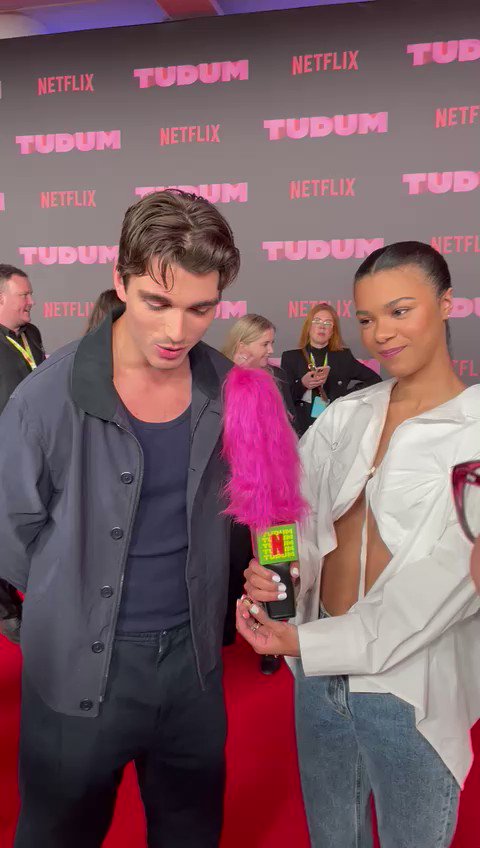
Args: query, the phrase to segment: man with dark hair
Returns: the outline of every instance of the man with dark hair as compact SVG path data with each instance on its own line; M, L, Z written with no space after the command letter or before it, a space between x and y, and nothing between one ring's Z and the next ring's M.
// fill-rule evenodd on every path
M225 720L221 675L221 645L228 586L229 524L222 514L225 470L221 454L221 387L230 363L201 341L224 289L238 273L239 257L229 225L215 207L202 199L181 192L167 191L145 196L126 212L113 282L124 307L116 310L95 330L54 354L16 390L0 419L0 524L1 576L25 594L21 639L24 659L20 762L21 809L15 848L99 848L109 828L117 790L126 762L134 760L145 810L149 848L213 848L219 844L223 807Z
M30 322L30 313L34 304L32 287L28 277L23 271L11 265L0 263L0 414L16 386L38 365L45 360L45 356L40 331Z

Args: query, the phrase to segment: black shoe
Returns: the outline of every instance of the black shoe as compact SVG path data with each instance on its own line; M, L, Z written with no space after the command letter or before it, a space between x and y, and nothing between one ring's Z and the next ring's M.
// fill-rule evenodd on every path
M281 664L281 657L272 655L263 655L260 660L260 669L263 674L267 675L271 675L275 673L280 670Z

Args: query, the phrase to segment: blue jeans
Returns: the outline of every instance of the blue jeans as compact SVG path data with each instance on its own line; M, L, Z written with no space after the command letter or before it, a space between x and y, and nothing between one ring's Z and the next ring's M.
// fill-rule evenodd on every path
M414 707L389 694L350 693L347 677L305 677L299 660L296 684L296 727L300 773L312 848L373 848L369 795L374 795L381 848L448 848L454 835L460 788L451 773L433 748L416 729Z

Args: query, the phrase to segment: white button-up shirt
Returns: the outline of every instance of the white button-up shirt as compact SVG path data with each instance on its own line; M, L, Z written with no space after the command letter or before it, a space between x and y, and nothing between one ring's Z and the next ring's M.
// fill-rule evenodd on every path
M367 497L381 537L393 558L368 592L344 615L319 620L319 593L323 558L336 547L334 522L348 511L365 487L375 459L386 416L394 379L342 397L330 406L309 429L300 443L306 495L312 506L312 515L300 531L300 588L295 622L299 627L301 658L305 675L348 675L351 692L390 693L414 706L417 728L433 746L461 785L472 763L470 728L480 715L480 603L469 575L470 545L458 524L451 492L450 471L454 464L480 457L480 385L472 386L448 402L398 425L379 468L368 484Z

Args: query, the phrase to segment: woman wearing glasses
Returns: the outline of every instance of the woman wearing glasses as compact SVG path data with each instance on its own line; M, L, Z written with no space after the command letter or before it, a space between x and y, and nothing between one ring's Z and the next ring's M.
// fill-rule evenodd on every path
M465 387L454 372L447 344L447 319L453 303L450 274L444 258L427 244L403 241L377 250L366 259L355 275L354 295L363 343L385 366L393 379L337 400L308 431L301 444L306 493L312 505L312 517L300 533L300 582L295 623L272 622L258 604L243 600L237 608L237 627L258 653L284 654L295 659L297 745L312 848L372 848L369 798L373 792L382 848L448 848L453 836L460 790L472 763L470 728L480 714L480 600L468 573L472 546L458 519L449 483L452 466L480 458L480 386ZM253 602L274 601L277 595L269 572L252 561L246 573L246 590Z
M356 389L363 388L379 382L381 378L372 370L355 359L350 350L343 345L337 313L329 304L319 304L312 308L305 321L300 336L299 349L283 352L281 366L287 375L295 408L296 430L302 435L325 408L328 403Z

